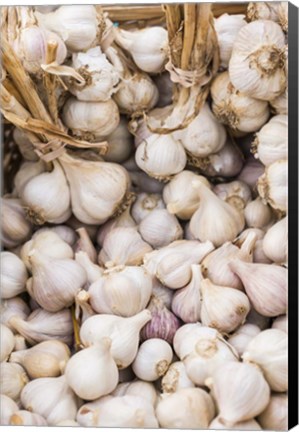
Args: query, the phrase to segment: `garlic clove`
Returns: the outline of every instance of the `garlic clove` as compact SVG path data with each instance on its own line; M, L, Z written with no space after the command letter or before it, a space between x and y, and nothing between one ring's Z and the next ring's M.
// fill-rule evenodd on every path
M10 419L13 414L19 410L19 408L15 401L9 397L4 394L0 394L0 408L1 406L0 413L0 422L1 426L4 426L9 425Z
M238 431L245 430L251 431L258 430L262 430L262 429L258 422L253 419L245 421L239 422L233 425L228 426L232 430L240 430ZM219 417L217 417L209 424L209 429L216 430L226 430L227 426L223 423L221 421Z
M14 297L18 295L26 290L25 286L28 277L26 268L24 264L21 259L14 254L10 252L1 252L1 299L9 299Z
M1 324L0 339L0 361L3 362L7 361L7 360L9 356L13 350L15 345L15 341L14 336L12 332L8 327L3 324Z
M191 388L195 387L194 383L191 381L186 372L186 369L184 363L180 361L176 361L171 364L168 369L166 373L163 377L161 383L163 393L174 393L181 389L186 388Z
M3 246L7 248L12 248L17 246L21 244L27 240L30 236L32 228L30 222L26 219L26 215L22 204L20 200L15 198L1 197L1 208L2 230L1 238L3 243Z
M29 381L28 377L24 370L22 366L16 363L1 362L0 378L1 388L1 393L9 397L15 401L18 401L23 388Z
M29 411L23 410L17 410L10 418L10 425L17 426L47 426L48 424L44 417L40 416L39 414L33 413Z
M266 408L257 418L259 422L263 429L274 430L286 430L288 427L288 396L285 394L272 393L271 398L270 396L270 401Z
M143 192L138 194L136 199L132 206L131 212L134 219L137 224L138 224L148 215L153 211L157 209L161 209L165 208L165 205L160 194L151 194ZM164 195L163 198L165 201Z

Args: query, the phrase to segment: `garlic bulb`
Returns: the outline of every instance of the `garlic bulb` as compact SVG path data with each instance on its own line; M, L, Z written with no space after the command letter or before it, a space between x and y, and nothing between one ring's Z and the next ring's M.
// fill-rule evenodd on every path
M219 419L227 428L239 422L252 419L264 411L270 400L270 389L260 370L255 366L250 364L234 362L226 362L217 369L212 378L208 380L207 384L212 387L219 410Z
M127 114L132 115L137 112L148 111L156 105L159 96L157 88L149 76L143 73L137 72L135 74L127 77L122 77L120 86L117 92L112 96L122 114Z
M170 345L172 342L175 334L180 325L179 319L168 309L169 305L167 307L162 299L155 294L153 294L149 303L147 307L151 313L152 317L150 321L142 328L141 332L141 336L142 340L145 340L153 338L158 338L167 341Z
M234 260L229 265L231 269L241 280L244 286L246 293L257 312L267 317L274 317L286 313L287 303L287 269L283 267L273 264L268 264L246 263L239 260Z
M72 67L85 75L86 74L88 78L84 86L74 84L70 86L70 92L79 100L96 102L107 101L117 89L117 85L119 82L120 76L118 72L107 59L104 53L103 54L99 45L98 47L91 48L85 52L80 52L72 54Z
M60 7L52 12L45 14L36 11L35 15L40 25L58 34L64 41L68 49L72 52L77 52L86 50L92 46L96 41L99 23L98 21L96 8L92 5L68 5Z
M264 236L262 246L264 252L268 258L272 261L276 263L283 264L287 262L288 258L288 221L287 216L271 226Z
M211 111L208 104L205 103L196 117L186 128L173 133L173 138L181 142L185 149L189 152L192 157L198 157L200 158L205 157L213 153L217 153L224 146L226 139L226 132L224 126L219 123Z
M57 50L55 56L55 63L60 64L64 63L67 55L67 49L62 39L55 33L46 29L35 25L28 26L30 27L21 28L19 35L15 40L13 46L16 53L22 62L25 69L30 73L34 74L41 71L41 65L46 63L47 49L48 43L53 43L57 44Z
M30 310L27 304L24 300L19 297L15 297L10 299L2 301L1 300L0 313L1 322L7 326L10 330L14 331L13 327L9 324L9 321L11 317L16 316L20 318L25 320L28 316L30 314Z
M14 254L10 252L1 252L1 299L8 299L12 298L25 291L26 291L25 285L28 277L26 268L24 264L21 259Z
M130 227L136 227L136 224L130 213L130 208L129 206L118 216L110 219L105 223L99 227L96 240L99 246L103 246L106 235L111 231L116 228L123 227L123 228Z
M28 218L36 224L42 224L46 222L59 224L65 222L71 216L70 199L70 191L61 165L57 161L53 161L53 170L50 172L44 172L30 179L24 186L21 194L21 198L25 208ZM59 200L57 200L57 195L61 196Z
M100 408L106 404L106 402L113 399L113 395L108 395L95 400L95 401L90 402L86 403L80 407L77 413L76 418L76 419L80 426L94 426L98 416Z
M23 388L29 380L27 375L24 370L23 367L18 364L14 363L2 362L0 370L0 377L1 393L7 396L16 401L19 399L21 392Z
M131 212L134 219L137 224L138 224L148 215L154 210L161 209L165 208L165 205L160 194L151 194L143 192L138 194L136 199L132 206ZM165 202L164 195L163 197Z
M2 242L4 247L11 248L15 247L21 244L27 240L30 236L32 227L28 220L26 219L26 215L24 209L20 200L18 199L6 197L1 197L1 208L2 230L1 236Z
M48 425L44 417L43 417L38 414L25 410L17 410L10 418L10 425L19 426L46 426Z
M64 371L65 366L70 357L70 351L67 345L57 340L49 340L40 343L26 350L21 350L11 353L10 361L18 363L24 367L28 375L31 379L47 377L55 377L61 375Z
M230 429L240 431L247 430L249 431L260 430L262 429L260 425L253 419L251 420L243 421L229 426ZM216 417L209 425L209 429L214 430L226 430L227 426L221 422L220 418Z
M201 283L203 279L200 266L192 263L191 268L191 272L192 274L190 282L185 287L178 290L175 293L172 300L171 308L175 315L181 319L186 323L190 323L200 321L201 315Z
M232 241L240 232L244 227L244 218L241 212L236 209L219 198L207 187L199 181L192 182L192 186L197 190L200 201L199 207L193 215L190 221L190 231L198 240L203 241L209 240L217 247L222 245L227 241Z
M43 160L40 159L36 162L24 162L20 167L18 171L15 176L14 181L15 189L18 195L21 196L25 186L31 179L45 172L46 172L47 165L46 164Z
M212 105L213 112L219 121L227 125L232 129L248 133L259 130L261 126L265 124L270 114L267 102L255 99L251 93L246 94L236 87L231 81L231 77L228 72L223 72L214 79L211 87ZM243 27L243 29L247 27L247 25ZM244 79L244 75L242 75L243 81Z
M288 161L286 159L277 161L266 167L265 173L259 178L257 186L258 190L260 196L275 209L283 212L287 211L288 205Z
M103 338L93 345L78 352L71 357L66 366L65 375L67 383L78 396L86 400L94 400L113 391L118 382L118 369L111 355L110 349L111 347L111 339L107 338Z
M247 8L247 17L250 21L259 20L269 20L277 22L278 18L278 13L279 3L277 2L254 2L256 3L250 2Z
M232 205L237 209L242 210L251 199L251 192L250 188L246 183L238 180L227 183L220 183L213 187L213 191L218 197L222 199L226 202Z
M253 193L254 192L256 191L256 184L260 176L264 173L265 169L265 168L262 163L252 157L246 160L244 166L242 170L239 174L236 180L240 180L247 184L251 189ZM256 193L253 194L256 195Z
M288 339L287 335L284 331L276 329L269 329L261 332L250 341L242 357L244 362L256 363L261 369L270 387L273 391L284 392L288 390L288 368L287 353Z
M272 393L271 398L270 396L270 401L265 410L258 416L258 420L263 429L274 430L286 430L288 427L288 396L284 394L280 394Z
M149 310L145 310L132 317L126 318L104 314L92 316L85 321L81 327L80 332L80 339L85 346L95 343L104 337L110 337L112 341L111 352L112 356L118 367L122 369L125 368L132 363L138 351L139 333L141 329L151 318L151 314Z
M117 106L112 99L102 102L89 102L77 100L76 98L72 97L64 104L62 115L62 119L65 125L70 129L71 129L73 134L80 137L96 140L100 137L106 136L113 132L118 126L120 119Z
M58 259L47 257L46 255L32 251L30 258L32 269L32 277L27 284L27 289L30 294L37 302L41 307L50 312L57 312L65 307L69 307L74 301L75 295L86 282L86 274L84 270L76 261L68 259Z
M156 414L161 428L175 428L206 429L213 418L215 413L215 408L211 396L205 391L199 388L184 388L186 389L181 389L174 393L165 393L161 395L156 410Z
M64 309L55 313L48 312L42 309L36 309L28 316L27 321L17 316L10 317L9 323L13 329L19 333L32 345L39 342L55 339L69 344L72 340L73 327L70 309Z
M126 317L131 317L144 310L150 298L152 291L152 278L148 272L142 267L133 266L127 267L123 266L119 266L104 272L101 278L100 278L89 287L90 303L93 309L98 313L111 314Z
M134 31L128 31L121 29L117 29L116 36L116 41L120 46L129 51L132 56L134 61L139 68L145 72L150 73L160 73L166 61L168 46L168 32L162 27L154 26L152 27L147 27L143 29ZM148 45L148 49L144 52L144 45ZM147 44L150 40L150 45Z
M259 197L254 200L248 203L247 204L244 210L245 221L247 226L253 228L263 228L269 224L273 218L273 214L270 207L268 205L264 204L260 197Z
M249 343L256 335L260 333L261 329L256 325L255 324L245 323L240 327L229 337L228 341L231 346L233 346L240 356L244 353Z
M246 23L244 15L231 15L224 13L219 17L214 20L214 26L217 36L218 44L220 52L220 66L223 68L227 68L229 63L233 46L236 39L239 31Z
M103 223L116 212L123 202L128 188L129 181L127 171L119 165L105 162L90 161L73 157L68 154L64 154L59 159L65 171L70 188L71 194L71 203L73 212L80 221L87 224L99 224Z
M167 206L168 213L174 214L181 219L185 220L189 220L197 209L199 205L199 197L197 192L194 188L190 187L190 183L194 180L198 180L202 182L208 187L210 187L208 180L204 176L199 176L192 172L187 170L184 170L173 177L170 182L166 184L163 190L163 199Z
M140 222L139 227L139 231L143 239L148 243L154 248L160 248L167 245L176 240L180 240L183 236L183 231L176 217L168 212L166 209L156 209L151 212Z
M232 288L219 286L214 284L208 279L204 279L201 283L202 302L201 313L201 324L218 329L222 333L229 333L233 331L242 324L243 324L250 308L250 304L246 295L240 291Z
M128 129L128 124L125 118L121 117L118 125L116 129L104 139L108 142L108 149L103 157L105 161L111 162L122 163L127 160L132 152L133 146L133 138Z
M125 227L119 227L111 230L105 237L99 257L99 262L103 265L108 268L120 265L126 265L133 266L142 264L144 255L152 251L151 246L143 240L135 228Z
M13 137L14 141L17 145L22 155L25 160L33 161L37 161L38 157L34 150L34 148L32 144L27 137L23 130L16 127L13 131Z
M118 384L116 388L112 393L113 396L122 396L126 395L139 396L146 400L154 406L156 405L157 399L157 391L153 383L136 379L133 381ZM123 369L120 373L124 371Z
M273 323L271 328L276 329L278 329L283 331L286 333L288 333L288 322L287 315L283 315L274 319Z
M0 339L0 361L2 362L6 361L13 350L15 345L15 341L14 336L12 332L8 327L3 324L1 324Z
M255 157L260 159L263 164L267 166L273 163L278 160L287 159L288 151L288 119L286 115L279 115L272 117L270 121L262 127L260 131L256 134L256 138L253 143L253 148L255 152Z
M61 421L69 419L74 420L78 409L78 406L76 396L67 384L65 376L60 376L62 377L39 378L29 382L24 388L21 394L21 401L24 408L44 417L49 425L54 425ZM47 397L43 397L45 391L46 391Z
M136 162L140 169L146 172L148 175L157 179L166 180L172 175L176 174L184 170L187 160L186 153L181 143L170 134L166 135L161 135L153 134L148 138L140 143L136 151L135 156Z
M1 426L4 426L9 425L10 419L10 418L14 413L15 412L19 410L19 408L15 401L14 401L9 397L1 393L0 398L0 408L1 406L0 413L0 422Z
M269 100L273 99L285 90L286 82L286 77L284 68L285 56L285 35L278 24L269 20L258 20L250 23L241 28L235 41L229 63L229 75L232 83L236 89L256 99Z
M163 393L174 393L181 389L186 388L191 388L195 387L194 383L191 381L186 372L186 369L184 363L180 361L176 361L171 364L168 369L166 373L163 377L161 383Z
M164 376L173 358L173 354L171 346L164 340L156 338L151 338L141 344L137 354L132 365L132 368L136 376L140 379L146 381L156 381L158 378Z

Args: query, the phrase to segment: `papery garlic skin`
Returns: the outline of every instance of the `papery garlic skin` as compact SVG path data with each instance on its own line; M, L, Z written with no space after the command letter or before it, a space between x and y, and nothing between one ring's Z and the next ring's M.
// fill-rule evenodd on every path
M203 390L198 388L188 388L186 389L181 389L174 393L168 394L162 394L159 401L156 410L156 414L161 428L179 428L202 429L206 429L214 416L215 412L215 408L211 396Z
M285 37L279 25L269 20L258 20L245 25L239 32L234 44L231 57L229 63L229 75L233 85L240 91L255 98L265 100L270 100L274 98L284 91L286 84L286 79L284 67L285 55L284 51L285 47Z
M228 427L242 421L249 420L255 417L264 411L270 400L270 388L263 376L262 372L255 366L250 364L234 362L228 362L219 367L207 384L212 386L213 390L219 410L219 420Z
M270 396L270 401L266 408L257 418L259 422L263 429L274 430L286 430L288 427L288 396L285 394L272 393L271 398Z
M180 361L176 361L171 364L168 369L166 373L163 377L161 382L163 393L174 393L183 388L191 388L195 387L194 383L191 381L186 372L186 369L184 363Z
M161 209L165 208L165 205L160 194L151 194L143 192L138 194L136 199L132 206L131 210L132 216L137 224L138 224L148 215L154 210ZM163 197L165 202L164 195Z
M244 430L252 431L257 430L262 430L261 426L258 423L258 422L253 419L251 420L250 420L239 422L233 425L228 426L232 430L239 430L237 431ZM209 424L209 429L214 430L226 430L227 426L223 423L221 421L219 417L217 417Z
M19 408L15 401L9 397L1 393L0 398L0 422L1 426L5 426L10 424L10 418L14 413L15 412L19 410Z
M249 228L263 228L267 226L271 221L273 217L273 214L270 207L264 204L260 197L259 197L254 200L248 203L244 209L244 213L246 224Z
M242 356L244 362L256 363L261 369L271 389L278 392L284 392L288 390L288 366L287 355L288 339L287 335L284 331L276 329L269 329L261 332L251 340Z
M98 29L98 24L96 8L92 5L68 5L66 6L61 6L53 12L46 14L35 12L35 16L36 16L40 25L58 34L65 42L68 49L73 52L83 51L91 47L95 43Z
M107 338L104 338L93 345L78 352L71 357L66 366L65 375L67 383L80 398L87 400L94 400L109 393L114 390L118 382L118 369L110 353L111 343L111 339Z
M273 323L271 328L276 329L282 330L283 331L288 334L288 320L287 315L283 315L274 319Z
M19 426L46 426L48 425L47 421L43 417L38 414L25 410L19 410L15 412L14 413L10 419L10 425Z
M0 361L2 362L6 361L13 350L15 345L15 341L14 336L12 332L8 327L3 324L1 324L0 331Z
M289 218L285 217L271 226L264 236L262 244L263 250L266 256L272 261L279 264L283 264L287 263L288 259L288 219Z
M154 210L141 221L139 225L139 231L143 239L148 243L154 248L157 249L167 245L174 241L183 238L183 231L176 217L168 212L166 209L158 209Z
M229 63L234 43L237 37L239 31L246 23L245 19L245 15L231 15L224 13L219 17L214 20L214 25L217 36L220 53L220 66L223 68L227 68Z
M1 393L9 397L15 401L18 401L23 388L29 381L28 377L23 368L23 367L16 363L1 362L0 375Z
M15 247L21 244L28 239L31 233L32 227L30 223L26 218L25 211L21 202L19 199L12 198L6 197L1 197L1 212L2 226L1 239L4 247L11 248Z
M244 353L249 343L256 335L260 333L261 329L256 325L255 324L245 323L240 327L230 336L228 340L229 344L233 346L236 350L240 356Z
M0 254L1 260L1 299L9 299L14 297L27 290L25 286L28 276L26 268L22 260L14 254L10 252L4 251Z

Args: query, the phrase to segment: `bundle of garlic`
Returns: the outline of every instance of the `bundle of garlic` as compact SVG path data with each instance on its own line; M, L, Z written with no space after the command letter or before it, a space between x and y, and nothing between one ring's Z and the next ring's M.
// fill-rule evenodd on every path
M263 2L231 5L187 4L130 6L90 5L44 7L2 7L2 34L1 111L4 117L4 184L2 201L1 304L0 422L4 425L257 430L287 429L288 235L287 174L288 157L287 76L287 3Z

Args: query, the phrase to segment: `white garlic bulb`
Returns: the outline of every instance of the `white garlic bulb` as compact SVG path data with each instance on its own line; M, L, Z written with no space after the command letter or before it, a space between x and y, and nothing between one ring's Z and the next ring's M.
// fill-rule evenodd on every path
M119 206L122 204L128 189L129 181L127 171L121 165L106 162L90 161L73 157L68 154L64 154L59 159L66 173L71 193L71 204L74 215L82 222L88 224L102 224L117 211Z
M211 87L212 105L213 112L219 121L229 126L234 130L245 132L253 132L259 130L261 126L265 124L270 114L267 102L255 99L254 99L250 93L247 95L236 88L231 82L228 72L223 72L214 79Z
M2 362L6 361L13 350L15 345L15 341L14 336L12 332L8 327L1 323L0 329L0 361Z
M245 430L251 431L260 430L262 429L258 422L253 419L251 420L250 420L239 422L233 425L228 426L232 430L242 431ZM214 430L226 430L227 426L223 423L219 417L217 417L209 424L209 429Z
M145 268L134 266L120 266L104 272L101 278L100 278L91 285L88 292L90 296L90 303L92 307L97 313L118 315L124 317L131 317L144 310L149 301L152 291L152 278Z
M85 321L81 327L80 332L80 339L85 346L92 344L104 337L110 337L112 341L111 353L118 367L122 369L131 364L136 356L138 350L139 334L141 329L151 318L151 314L149 310L145 310L132 317L126 318L104 314L92 316Z
M139 227L139 231L143 239L148 243L154 248L157 249L168 245L174 241L183 238L183 231L176 217L168 212L166 209L156 209L151 212L140 222Z
M144 29L132 31L128 31L121 29L117 29L116 36L116 40L118 44L128 51L129 51L138 67L145 72L150 73L157 73L161 72L167 57L168 41L168 33L163 27L153 26L151 27L145 27ZM145 53L144 48L145 44L147 44L148 48ZM150 44L148 45L149 40Z
M182 171L186 165L187 159L185 151L181 143L177 140L171 134L165 135L152 134L149 138L143 140L136 150L135 157L137 165L150 176L159 179L168 179L169 176L176 174Z
M26 291L25 285L28 277L26 268L22 260L17 256L11 252L1 252L1 299L8 299L12 298L25 291Z
M164 340L156 338L151 338L142 343L140 346L137 354L132 365L133 371L138 378L145 381L156 381L157 379L165 374L168 368L171 363L173 357L173 353L170 345Z
M258 190L260 196L275 209L283 212L287 211L288 205L288 162L285 158L284 160L279 160L266 167L265 173L259 178L257 186Z
M286 77L284 68L285 56L285 35L278 24L269 20L258 20L250 23L241 28L235 41L229 63L229 74L232 84L240 91L257 99L270 100L274 98L284 91L286 84Z
M40 25L58 34L65 42L68 49L73 52L84 51L91 47L96 41L99 23L97 17L97 13L96 8L92 5L67 5L65 6L61 6L54 11L46 14L36 11L35 14Z
M262 244L263 250L267 257L272 261L279 264L283 264L287 263L288 257L288 218L286 217L280 220L270 227L264 236Z
M283 331L286 333L288 333L288 320L287 315L282 315L274 319L273 323L271 328L278 329Z
M128 265L130 266L142 264L144 255L152 251L151 246L143 240L138 232L135 228L125 227L119 227L111 230L105 237L99 256L99 262L108 268L120 265Z
M262 127L260 131L256 134L256 138L253 143L253 148L255 152L255 157L260 159L263 164L267 166L278 160L287 159L288 151L288 119L286 115L278 115L273 117L272 117L270 121Z
M36 224L42 224L46 222L59 224L65 222L71 216L70 199L70 193L64 172L60 164L56 161L53 161L53 170L50 172L44 172L28 180L21 193L21 198L29 219L33 221ZM59 200L57 200L57 195L61 196Z
M228 340L229 344L233 346L240 356L244 353L249 343L256 335L260 333L261 329L256 325L255 324L245 323L240 327L230 336Z
M40 159L36 162L24 162L20 167L18 171L15 176L14 180L15 190L20 197L27 183L33 178L45 172L47 167L46 163Z
M174 350L178 357L183 361L187 356L193 352L198 341L202 340L215 341L220 340L224 340L220 333L215 329L208 327L203 326L201 323L197 322L198 323L186 324L180 327L175 334L173 344Z
M269 205L264 204L261 198L257 197L256 199L248 203L247 204L244 210L245 221L247 226L251 228L263 228L267 226L271 221L273 217L273 213Z
M70 351L67 345L57 340L49 340L40 343L28 349L15 351L11 356L10 361L18 363L22 365L31 379L46 377L55 377L60 375L64 372L65 366L70 357Z
M226 132L224 126L219 123L211 111L208 104L205 103L196 117L186 128L175 132L173 134L174 139L180 141L184 147L189 153L191 156L200 158L205 157L213 153L218 153L224 145L226 141Z
M110 134L104 138L108 143L108 149L103 158L106 161L111 162L122 163L126 161L129 157L132 152L133 146L133 138L128 129L128 123L126 119L121 115L120 121L116 129Z
M286 430L288 427L288 396L285 394L272 393L271 398L270 396L270 401L265 410L258 416L258 420L263 429L272 430Z
M107 338L103 338L93 345L78 352L71 357L66 366L65 375L67 383L78 396L86 400L94 400L113 391L118 383L118 369L111 355L110 349L111 347L111 339Z
M115 389L111 394L111 395L115 396L119 396L130 395L143 397L145 399L155 407L157 400L157 391L153 383L135 379L134 381L124 382L120 382ZM125 371L121 370L120 373Z
M215 413L215 408L211 396L205 391L199 388L186 388L184 389L180 389L174 393L165 393L161 395L156 410L156 414L161 428L173 428L206 429L213 418Z
M168 212L175 215L181 219L186 220L190 219L198 207L199 205L199 197L197 192L195 188L190 187L190 183L194 180L199 180L203 182L207 187L210 187L209 182L205 177L196 175L193 171L184 170L173 177L170 182L166 184L163 190L163 199L166 204Z
M256 363L261 369L271 389L278 392L285 392L288 388L288 368L287 353L288 339L287 335L284 331L276 329L268 329L261 332L250 341L242 357L244 362Z
M192 186L197 190L200 201L199 207L193 215L190 221L190 231L198 240L203 241L209 240L217 247L222 245L227 241L232 241L241 232L244 227L244 217L242 213L219 198L207 187L198 180L192 182Z
M0 377L1 393L7 396L16 401L19 399L21 392L23 388L29 380L27 375L22 366L16 363L2 362L0 370Z
M113 395L107 395L109 396L104 396L91 402L86 403L80 407L78 411L76 416L76 420L79 424L81 426L94 426L96 419L97 419L100 408L105 405L107 401L113 399Z
M240 210L242 210L251 199L251 192L250 188L246 183L238 180L227 183L220 183L213 187L213 191L217 196Z
M72 97L64 104L62 115L62 120L67 127L72 130L73 134L85 138L90 138L93 140L98 140L98 137L106 136L113 132L117 127L120 120L118 108L114 101L111 99L101 102L97 101L97 102L90 101L90 102L78 100L74 97Z
M11 416L17 411L19 410L19 408L15 401L13 400L9 397L1 393L0 398L0 422L1 426L4 426L9 425Z
M55 226L43 227L38 229L34 234L35 238L38 234L37 233L48 231L56 233L60 238L62 240L66 243L70 245L72 247L74 246L78 238L78 237L75 231L70 227L66 225L53 225Z
M13 298L2 301L1 302L0 309L0 313L1 323L2 323L7 326L10 330L14 331L13 327L9 324L9 321L11 317L16 316L21 318L22 319L26 319L30 313L30 309L27 304L22 298L18 297L13 297Z
M233 45L237 37L239 31L246 23L245 19L245 15L238 14L236 15L234 14L230 15L225 13L220 16L214 20L214 26L217 36L218 44L220 52L220 66L223 68L227 68L231 56Z
M130 213L130 206L129 206L118 216L110 219L105 223L99 227L98 232L96 237L96 241L99 246L103 246L104 240L107 234L115 228L122 227L136 227L136 224Z
M136 199L132 206L131 210L132 216L137 224L138 224L148 215L154 210L161 209L165 208L165 205L160 194L142 192L138 194ZM164 200L164 195L163 198Z
M186 372L186 369L184 363L180 361L176 361L171 364L168 369L166 373L162 378L161 384L163 393L174 393L183 388L191 388L195 387L194 383L191 381Z
M206 385L211 386L219 409L219 420L228 427L242 421L249 420L262 413L268 404L270 399L270 391L269 386L264 378L262 372L255 366L247 363L227 362L216 370L212 378L207 380Z
M20 200L18 199L6 197L1 197L1 210L2 228L1 239L4 247L11 248L15 247L21 244L27 240L30 236L32 228L30 222L26 218L26 214L22 204Z
M30 381L24 388L21 394L21 401L24 408L44 417L49 425L54 425L61 421L69 419L74 420L78 409L78 405L76 396L67 384L64 374L62 377L40 378ZM48 397L43 397L45 390Z
M103 54L99 45L98 47L91 48L85 52L80 52L72 54L72 67L82 73L83 71L88 77L87 81L84 86L74 84L70 86L70 91L78 100L87 101L94 101L98 102L103 101L107 101L117 89L117 85L119 82L120 76L118 72L107 59L104 53Z

